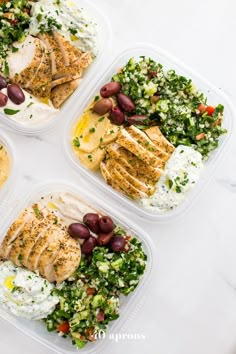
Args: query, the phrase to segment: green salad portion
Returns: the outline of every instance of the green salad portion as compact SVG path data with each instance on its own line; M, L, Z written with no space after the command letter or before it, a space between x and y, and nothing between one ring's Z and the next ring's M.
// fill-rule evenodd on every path
M72 277L54 290L55 295L59 296L60 303L51 315L47 316L46 323L49 331L57 330L62 334L71 336L74 344L79 348L83 347L87 342L96 340L96 334L101 330L105 331L109 322L119 318L120 295L129 295L137 286L141 277L145 270L147 257L144 252L141 243L137 238L124 235L126 244L124 250L119 252L114 252L108 247L95 247L90 257L83 256L79 267ZM122 229L116 230L116 232L123 233Z
M221 125L223 116L224 108L220 103L217 107L208 106L206 96L196 89L191 80L179 75L173 70L165 71L162 65L147 57L141 56L137 62L132 57L128 62L117 74L113 76L113 80L122 83L122 92L131 98L135 104L135 112L129 114L146 115L151 122L151 124L158 125L164 135L174 146L183 145L191 146L202 154L204 158L208 157L210 152L217 148L220 136L227 132Z
M24 41L25 37L26 30L28 29L30 20L30 2L25 0L14 0L10 1L2 0L0 3L0 69L7 75L9 74L8 69L7 63L5 60L6 57L10 48L13 52L18 50L11 45L16 41Z

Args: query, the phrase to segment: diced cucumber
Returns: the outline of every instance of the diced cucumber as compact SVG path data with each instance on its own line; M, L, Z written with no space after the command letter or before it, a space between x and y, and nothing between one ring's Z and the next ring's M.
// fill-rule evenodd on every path
M104 301L103 296L100 294L96 294L98 295L95 295L92 301L92 307L95 308L100 307Z
M168 110L168 101L166 100L159 100L156 105L156 109L159 111L166 113Z
M117 271L121 268L123 264L123 259L121 258L119 258L115 261L111 262L111 267Z

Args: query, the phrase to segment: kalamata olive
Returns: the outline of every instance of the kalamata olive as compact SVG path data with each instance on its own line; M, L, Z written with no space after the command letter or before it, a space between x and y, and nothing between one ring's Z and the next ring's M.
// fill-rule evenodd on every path
M100 233L98 236L97 241L98 245L103 246L103 245L107 245L110 242L114 235L114 232L112 231L108 233Z
M109 118L113 124L117 125L121 125L123 124L125 120L125 116L123 111L117 106L113 107L110 113Z
M94 248L96 247L97 243L97 239L95 237L91 236L89 238L85 240L83 244L81 249L82 253L86 254L87 255L91 254Z
M105 85L101 88L100 93L102 97L107 98L112 96L120 92L121 88L121 84L118 82L111 82Z
M112 101L108 98L104 98L99 100L94 104L93 111L101 115L105 114L111 110L112 108Z
M0 107L3 107L7 104L8 98L6 95L1 92L0 93Z
M125 112L130 112L134 110L135 109L135 105L131 98L126 95L122 93L118 93L116 97L119 105Z
M7 87L7 83L6 79L2 76L0 74L0 90Z
M25 96L23 91L22 90L19 86L15 84L10 84L12 85L8 85L7 90L8 96L12 102L18 105L22 104L25 100Z
M99 230L99 215L94 213L86 213L88 214L84 215L83 220L84 224L87 225L90 230L95 233L98 234Z
M127 122L131 125L147 125L147 126L149 125L149 121L147 116L141 115L134 115L132 116L127 118Z
M99 221L99 225L100 231L104 233L108 233L114 230L114 224L112 220L109 216L102 216Z
M124 237L117 235L113 237L111 241L111 247L114 252L119 252L123 250L124 250L125 242L125 241Z
M80 223L71 223L68 228L68 232L73 238L86 239L90 237L91 236L90 233L89 229L84 225Z

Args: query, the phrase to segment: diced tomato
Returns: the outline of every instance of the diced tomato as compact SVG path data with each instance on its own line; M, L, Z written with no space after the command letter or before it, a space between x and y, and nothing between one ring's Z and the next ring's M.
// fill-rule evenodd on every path
M125 236L125 240L129 241L131 238L131 236L127 235Z
M196 136L196 140L200 140L204 138L205 137L205 133L203 132L201 133Z
M18 20L16 19L13 20L12 21L11 19L10 24L14 26L15 25L18 23Z
M212 106L207 106L206 109L205 109L209 116L212 116L213 112L214 114L215 108Z
M87 288L86 293L89 295L94 295L96 291L96 289L94 288Z
M202 103L198 106L198 110L202 113L204 113L206 109L206 106Z
M104 312L101 308L97 314L97 320L100 322L104 321L105 317L105 316Z
M69 322L65 322L63 323L62 323L57 326L57 330L65 334L69 332L70 331L70 327Z

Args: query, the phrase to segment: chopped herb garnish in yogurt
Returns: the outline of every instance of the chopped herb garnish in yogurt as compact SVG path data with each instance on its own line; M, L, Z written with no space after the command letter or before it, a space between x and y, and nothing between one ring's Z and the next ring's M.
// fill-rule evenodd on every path
M5 114L8 115L14 115L18 113L19 111L20 113L20 110L16 110L5 108L4 111Z

